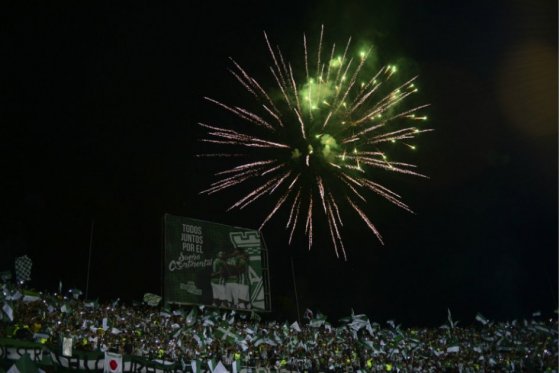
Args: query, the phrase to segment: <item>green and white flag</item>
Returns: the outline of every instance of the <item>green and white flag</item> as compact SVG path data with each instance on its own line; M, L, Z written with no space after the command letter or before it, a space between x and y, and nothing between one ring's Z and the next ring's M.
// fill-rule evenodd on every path
M477 313L475 320L476 318L476 320L484 325L485 325L489 322L488 321L481 313Z
M187 316L185 321L186 321L187 326L191 326L194 325L197 319L198 310L197 307L193 307Z
M242 341L237 341L237 344L240 348L241 346L242 351L247 351L248 349L248 345L246 340L240 340Z
M201 362L198 360L192 360L191 363L191 367L193 371L193 373L200 373L201 371Z
M450 325L451 330L452 329L456 327L458 323L458 321L453 321L451 314L451 312L449 308L448 309L448 321Z
M301 329L297 321L294 322L294 323L290 325L290 329L295 330L297 332L301 332Z
M369 340L361 340L360 343L365 347L373 351L374 349L373 342Z
M83 304L87 308L92 308L94 309L98 307L99 306L98 301L99 300L93 300L95 301L91 301Z
M369 324L369 320L366 318L359 318L355 317L357 318L353 318L352 322L347 325L353 330L356 331L358 331L363 328L368 326Z
M276 342L269 338L260 338L255 341L254 346L257 347L262 344L266 344L272 346L276 346L277 344Z
M209 359L207 363L211 373L212 372L213 372L216 366L216 361L213 359Z
M314 327L319 327L325 324L326 320L326 316L320 313L317 313L316 317L310 320L309 326Z
M214 326L215 324L215 322L213 320L206 318L204 319L203 320L203 326L207 327L208 326Z
M250 321L251 320L253 320L259 322L261 319L260 315L257 313L253 311L251 311Z
M232 371L233 373L237 373L240 372L241 369L240 362L239 360L234 360L232 364Z
M23 290L23 296L22 301L26 303L31 302L33 302L41 300L40 295L39 293L28 290Z
M205 338L203 334L195 333L194 332L193 337L198 345L198 346L202 348L205 344Z
M154 307L158 305L160 302L162 298L158 295L151 293L145 293L143 299L144 303L145 303L150 306Z
M20 357L7 371L6 373L44 373L44 370L38 369L34 362L30 358L29 354L26 353Z
M41 299L41 298L37 296L25 295L24 296L22 299L23 302L26 303L34 302L42 300Z
M375 335L374 334L374 331L372 326L370 322L369 323L369 319L368 321L365 327L366 327L366 329L370 335L371 336Z
M218 327L214 332L214 336L218 339L225 340L226 342L235 343L241 340L241 336L238 335L233 332L232 332L231 328Z
M183 333L184 330L178 325L180 324L173 324L172 327L175 331L172 336L172 338L177 339L181 333Z

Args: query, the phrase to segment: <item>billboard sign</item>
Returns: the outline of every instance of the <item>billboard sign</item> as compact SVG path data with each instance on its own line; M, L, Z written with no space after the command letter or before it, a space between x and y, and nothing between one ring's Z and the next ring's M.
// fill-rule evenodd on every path
M230 226L184 217L165 214L164 219L164 303L187 304L194 304L236 309L249 309L259 311L270 311L266 247L259 232L255 230Z

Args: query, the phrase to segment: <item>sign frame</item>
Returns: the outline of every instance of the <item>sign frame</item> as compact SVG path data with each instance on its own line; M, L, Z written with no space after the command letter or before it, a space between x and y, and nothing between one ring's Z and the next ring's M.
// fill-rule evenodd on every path
M161 289L164 304L191 305L200 305L228 310L266 312L271 312L270 277L267 246L261 231L252 229L234 226L166 213L162 219Z

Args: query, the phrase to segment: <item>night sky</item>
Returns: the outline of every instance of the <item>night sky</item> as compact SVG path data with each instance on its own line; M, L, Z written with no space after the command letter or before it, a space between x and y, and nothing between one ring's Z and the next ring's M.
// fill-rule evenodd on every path
M157 3L115 4L105 7L96 3L54 4L27 7L19 2L2 5L0 28L2 58L0 64L0 270L13 268L13 258L27 253L34 261L31 286L52 291L62 285L85 289L91 223L94 221L90 298L137 300L146 292L160 293L161 222L164 212L256 229L273 204L266 200L245 211L224 212L244 189L210 196L200 195L219 165L193 156L205 149L198 140L205 133L196 123L219 120L224 113L201 98L208 95L227 101L253 102L227 71L232 56L257 77L268 77L270 61L262 33L263 29L292 61L302 56L302 33L316 37L324 23L326 40L344 43L348 37L373 43L384 61L402 61L403 73L420 74L421 99L431 104L428 125L437 131L419 137L413 160L430 179L388 176L384 181L416 211L415 216L375 197L367 210L385 240L384 247L358 218L344 227L349 261L337 260L326 232L317 228L311 252L302 236L288 247L284 212L262 230L269 250L273 317L281 320L297 318L290 261L293 257L301 309L319 310L335 320L355 310L379 322L391 319L406 325L440 325L446 321L448 307L462 325L471 325L477 312L496 320L530 317L535 310L551 316L558 305L558 2L530 0L524 1L386 1L182 2L164 7Z

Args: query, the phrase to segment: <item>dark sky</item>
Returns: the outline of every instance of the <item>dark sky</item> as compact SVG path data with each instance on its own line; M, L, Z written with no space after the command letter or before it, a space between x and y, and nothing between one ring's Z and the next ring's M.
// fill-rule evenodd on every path
M407 325L439 325L445 321L448 307L463 325L471 323L477 311L493 319L523 318L538 310L551 314L558 304L558 3L553 1L396 1L180 2L176 5L136 2L135 6L61 3L27 7L16 1L2 7L0 27L2 57L0 67L0 270L12 267L14 257L27 253L34 261L33 286L54 290L61 279L66 287L85 287L91 220L95 220L90 295L102 298L139 299L145 291L160 292L161 217L165 212L222 223L257 228L271 205L265 202L241 213L226 211L236 193L208 197L197 194L211 181L210 164L192 156L202 149L197 139L203 134L195 123L220 118L221 112L201 99L207 95L226 100L237 97L243 92L227 72L230 55L258 76L267 76L269 61L262 34L263 29L293 59L301 56L302 32L315 36L324 23L328 40L345 41L348 36L372 42L387 61L401 61L420 76L422 99L431 104L429 125L437 131L419 138L415 162L430 179L388 177L387 181L417 213L413 216L389 204L372 205L371 217L386 240L382 247L364 224L352 224L345 229L348 262L336 259L325 232L316 232L315 246L308 252L303 239L288 247L282 219L273 220L264 230L270 256L273 318L296 318L290 264L293 257L301 307L321 310L334 320L349 313L351 307L380 322L391 318Z

